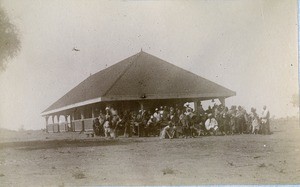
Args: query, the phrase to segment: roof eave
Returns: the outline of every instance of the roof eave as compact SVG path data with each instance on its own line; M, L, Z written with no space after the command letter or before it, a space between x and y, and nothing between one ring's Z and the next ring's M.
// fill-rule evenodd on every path
M237 93L232 91L232 93L224 94L215 93L195 94L165 94L161 95L153 94L145 94L145 98L142 97L137 95L118 95L106 97L101 97L81 102L65 106L60 108L47 111L45 111L40 115L45 116L60 112L74 108L83 106L96 103L103 101L121 101L128 100L126 101L135 100L145 100L166 99L191 99L204 98L202 99L220 98L224 97L225 98L231 97L237 95L235 94Z
M47 111L42 112L41 115L43 116L47 116L47 115L56 113L66 110L74 108L83 106L96 103L102 101L102 98L100 97L98 98L96 98L88 100L81 102L76 103L69 105L59 108Z

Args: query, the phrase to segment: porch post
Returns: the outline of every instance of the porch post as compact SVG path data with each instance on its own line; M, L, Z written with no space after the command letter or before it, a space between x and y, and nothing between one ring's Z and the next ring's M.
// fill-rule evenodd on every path
M195 99L197 100L194 100L194 106L195 112L199 112L199 106L201 105L201 101L199 99Z
M52 122L53 134L54 132L54 119L55 115L52 115Z
M75 115L73 111L70 115L70 121L71 131L75 131L75 125L73 128L73 124L72 124L75 119Z
M46 126L46 131L48 134L48 120L49 116L45 116Z
M67 115L64 115L65 119L65 123L66 121L65 126L66 131L69 131L68 124L68 122Z
M140 106L140 110L143 110L144 108L144 103L141 101L139 102Z
M84 125L84 112L85 111L81 110L81 116L82 128L82 132L85 130Z
M92 118L95 118L94 108L92 106Z
M140 110L143 110L144 108L144 102L142 101L139 102L140 106ZM141 137L142 136L141 131L140 124L138 127L138 137Z
M60 128L59 123L60 114L58 114L57 117L57 121L58 125L57 123L58 127L58 134L60 132Z

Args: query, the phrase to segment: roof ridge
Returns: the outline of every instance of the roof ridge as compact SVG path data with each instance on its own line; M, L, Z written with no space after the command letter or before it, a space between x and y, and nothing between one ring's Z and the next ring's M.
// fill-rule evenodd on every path
M142 52L139 52L135 59L132 61L133 62L129 64L128 67L125 68L125 69L117 78L109 88L110 89L106 89L108 90L102 95L104 96L109 92L118 81L118 80L122 79L121 78L127 71L134 63L135 62L136 62L141 53Z

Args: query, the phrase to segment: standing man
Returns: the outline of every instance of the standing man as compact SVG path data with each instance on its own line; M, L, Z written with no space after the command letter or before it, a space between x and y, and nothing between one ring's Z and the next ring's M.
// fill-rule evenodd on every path
M261 118L262 128L263 132L261 133L265 134L269 134L271 133L270 130L269 117L270 119L270 113L266 106L263 106L263 110Z
M198 108L198 112L201 114L204 114L205 112L205 110L204 110L202 105L200 101L200 104Z
M131 137L132 135L132 131L130 123L130 115L128 111L126 110L125 109L123 116L122 121L124 124L124 137Z
M105 137L107 138L111 136L110 131L111 133L111 127L110 129L111 123L111 117L110 108L108 107L107 106L105 110L106 110L105 120L104 125L103 123Z
M101 109L100 112L98 119L99 119L100 127L99 126L100 132L100 136L104 136L104 129L103 125L104 127L104 123L106 120L106 116L102 111Z
M100 136L100 125L99 118L95 118L93 121L93 129L96 136Z
M231 106L231 108L228 112L229 117L230 121L229 119L230 128L230 132L232 136L233 134L236 133L237 133L237 126L235 117L237 112L236 107L237 106Z
M158 108L156 108L154 113L153 116L155 119L156 117L156 122L160 122L161 120L161 118Z
M220 124L221 122L220 127L222 133L222 130L224 134L228 135L230 132L231 134L230 121L229 111L227 107L226 106L220 114Z
M238 106L238 109L236 115L236 123L238 131L239 134L243 134L245 131L245 121L246 123L245 119L244 114L245 116L245 110L240 106Z
M257 115L256 110L255 108L251 108L251 112L250 117L252 134L257 134L259 130L260 127L258 113Z

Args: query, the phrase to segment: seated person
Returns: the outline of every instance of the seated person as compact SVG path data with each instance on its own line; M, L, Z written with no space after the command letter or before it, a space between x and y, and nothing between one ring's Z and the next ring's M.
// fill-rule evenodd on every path
M216 119L214 118L212 114L208 114L208 118L205 122L205 127L207 131L211 132L215 135L218 131L218 123Z
M161 116L159 112L158 108L156 108L154 113L153 116L156 120L156 122L160 122L161 120Z
M165 138L173 139L173 138L175 134L175 130L173 129L173 125L170 123L162 129L160 139L167 139Z

